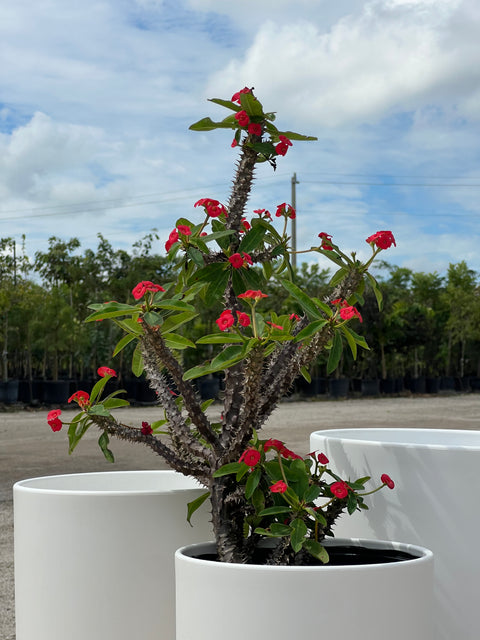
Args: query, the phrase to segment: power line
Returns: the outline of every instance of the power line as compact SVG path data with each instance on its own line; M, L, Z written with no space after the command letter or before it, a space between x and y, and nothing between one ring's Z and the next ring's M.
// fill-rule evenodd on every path
M118 209L132 207L147 206L189 199L191 196L185 194L195 192L204 192L208 189L227 186L227 182L223 182L205 186L193 187L170 192L161 192L134 196L125 198L128 202L122 202L122 198L116 198L101 200L86 201L77 203L20 209L5 210L1 212L6 214L25 213L28 215L15 215L4 217L0 216L0 222L4 221L31 218L36 218L66 215L74 213L87 213L109 209ZM143 201L134 199L152 197L155 196L161 196L158 199ZM275 179L273 178L257 178L257 180L269 181ZM52 209L63 209L60 211L52 211ZM268 186L265 184L260 184L259 187ZM175 196L178 192L184 195ZM171 197L161 197L171 195ZM282 176L274 176L277 178Z

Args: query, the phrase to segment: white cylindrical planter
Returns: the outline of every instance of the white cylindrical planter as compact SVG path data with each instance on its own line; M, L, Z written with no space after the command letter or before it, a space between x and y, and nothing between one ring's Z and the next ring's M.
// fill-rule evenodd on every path
M186 521L187 503L205 492L193 479L171 471L132 471L62 475L30 479L14 484L14 518L16 625L16 640L174 640L175 634L174 593L174 553L178 546L211 537L207 503L192 517L193 528Z
M405 541L426 546L434 552L435 562L434 602L437 640L478 640L480 633L479 581L480 571L480 555L478 551L480 524L479 496L480 492L480 431L413 429L362 429L320 430L311 434L310 449L325 453L330 460L331 469L343 477L352 479L368 475L372 476L372 485L379 484L381 473L387 473L397 483L394 490L385 489L367 498L370 509L340 518L335 532L342 536L358 535L364 537Z
M177 626L177 640L264 640L268 639L287 640L294 638L333 638L343 640L432 640L432 600L433 558L430 551L409 545L375 542L375 546L390 549L394 547L410 552L416 558L387 564L369 564L345 566L275 566L232 564L197 558L199 554L215 552L213 543L198 544L178 550L175 555ZM371 541L359 540L336 540L340 543L372 545Z

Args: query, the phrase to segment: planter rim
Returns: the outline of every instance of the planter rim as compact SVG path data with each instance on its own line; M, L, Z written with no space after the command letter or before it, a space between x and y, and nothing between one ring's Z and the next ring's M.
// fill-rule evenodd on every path
M354 538L336 538L323 541L326 547L337 545L350 545L378 549L394 549L403 551L413 555L413 559L405 559L397 562L383 563L375 563L337 566L331 565L296 566L251 564L236 564L215 562L215 568L220 571L233 566L239 571L255 570L260 571L276 571L281 570L298 573L306 572L314 570L329 571L363 571L371 569L377 571L407 564L431 562L433 558L433 552L426 548L416 545L391 541ZM212 551L215 546L214 541L191 544L182 547L175 552L175 558L180 559L184 562L212 566L212 561L194 557L195 555Z
M319 430L312 432L311 436L319 435L327 438L331 441L341 442L346 440L366 444L387 445L393 447L406 447L445 450L459 450L480 451L480 430L435 429L423 428L358 428Z
M92 472L43 476L21 480L15 483L13 487L15 493L25 493L51 495L102 496L112 495L119 496L128 496L173 493L186 490L205 489L202 485L193 478L172 470L132 470L130 471ZM150 480L142 484L137 481ZM128 485L129 481L133 481L132 486ZM158 480L158 486L152 480ZM167 480L170 486L161 480ZM114 482L119 482L116 488ZM77 482L77 486L70 484Z

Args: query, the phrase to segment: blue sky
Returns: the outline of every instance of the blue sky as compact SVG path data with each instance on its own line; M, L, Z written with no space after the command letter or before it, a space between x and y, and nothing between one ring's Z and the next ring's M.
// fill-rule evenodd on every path
M0 4L0 237L27 235L27 253L47 250L49 236L80 239L83 249L97 246L97 232L106 236L116 248L126 248L155 227L161 239L154 249L160 253L177 217L196 217L193 203L202 196L226 201L237 151L230 149L231 133L218 131L206 135L188 131L188 125L204 116L222 116L220 108L206 101L209 97L228 98L244 85L252 86L267 110L276 110L278 127L317 136L319 142L294 144L275 172L261 165L249 208L271 208L290 199L292 174L297 172L298 249L309 248L320 231L329 232L342 248L368 256L365 238L376 230L392 229L399 245L384 255L390 262L416 270L444 272L449 263L465 259L470 267L480 271L480 254L477 248L480 229L480 47L480 6L476 0L247 0L233 3L217 0L39 0Z

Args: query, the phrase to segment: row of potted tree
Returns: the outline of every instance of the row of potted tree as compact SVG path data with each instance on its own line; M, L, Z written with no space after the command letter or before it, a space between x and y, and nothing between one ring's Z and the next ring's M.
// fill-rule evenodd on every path
M28 259L24 237L19 247L13 238L0 239L0 348L2 355L0 383L0 402L42 402L48 405L68 397L70 381L90 387L98 364L109 361L120 332L117 327L100 323L85 324L89 303L96 299L127 301L133 299L127 294L140 279L164 282L172 279L171 265L158 250L158 235L153 231L132 246L131 251L115 250L107 239L100 235L97 250L87 249L82 252L78 239L63 240L52 236L47 252L37 252L32 260ZM435 393L441 390L474 391L480 389L480 300L477 274L463 261L448 266L446 274L416 272L382 262L377 274L383 295L383 310L378 312L374 291L367 286L361 311L364 333L370 350L359 350L357 360L345 350L334 376L326 376L328 356L322 353L310 367L311 383L302 382L293 389L306 396L328 393L334 396L355 393L366 395L391 394L403 392ZM315 264L302 263L295 280L314 297L325 297L331 273ZM145 384L132 379L129 363L131 354L127 348L114 362L123 386L128 386L129 398L141 402L154 401ZM296 311L299 305L274 281L269 283L266 307L287 313ZM206 306L188 329L192 339L214 329L219 305ZM198 346L184 355L186 366L192 366L208 358L211 345ZM217 395L217 382L209 380L203 383L205 397Z

